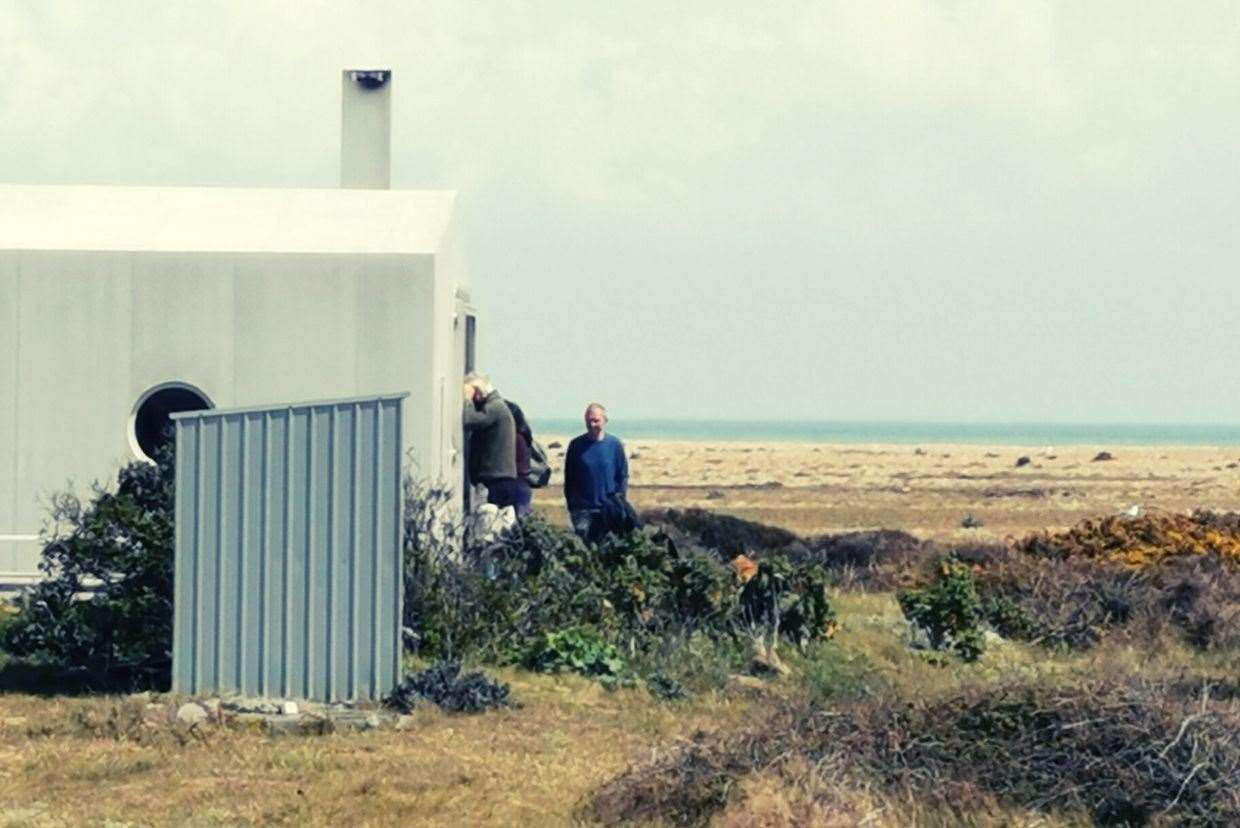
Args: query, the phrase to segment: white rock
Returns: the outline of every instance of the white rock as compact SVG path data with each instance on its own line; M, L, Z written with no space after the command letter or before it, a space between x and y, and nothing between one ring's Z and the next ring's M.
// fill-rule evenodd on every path
M280 706L274 702L263 698L238 696L226 698L222 702L222 707L227 710L243 713L266 715L277 715L280 711Z
M281 707L282 714L286 716L295 716L299 714L299 709L297 703L293 701L284 701Z
M208 719L208 713L203 707L195 703L187 702L178 709L176 716L177 722L192 726L202 723Z

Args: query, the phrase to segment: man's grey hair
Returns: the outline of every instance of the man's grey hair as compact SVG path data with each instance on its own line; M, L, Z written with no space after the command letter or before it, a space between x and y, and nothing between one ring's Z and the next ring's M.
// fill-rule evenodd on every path
M590 402L586 407L584 414L588 416L591 411L594 410L600 411L606 418L608 416L606 407L600 403L596 402Z
M484 394L489 394L494 391L494 387L487 375L480 372L473 371L468 373L465 377L464 383L476 388Z

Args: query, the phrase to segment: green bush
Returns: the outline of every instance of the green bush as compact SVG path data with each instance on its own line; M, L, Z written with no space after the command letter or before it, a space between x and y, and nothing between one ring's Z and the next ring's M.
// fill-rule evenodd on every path
M461 663L443 661L419 672L407 674L401 682L384 700L385 705L409 714L422 703L429 702L450 713L474 713L511 704L508 685L493 680L480 671L473 671L461 675Z
M625 662L615 647L596 631L585 627L580 627L553 632L546 632L532 641L522 659L522 666L538 672L573 672L588 676L619 676L625 668Z
M975 661L984 651L984 640L980 626L982 621L982 604L969 566L952 557L940 561L936 581L929 587L904 591L897 596L905 618L927 634L931 647L937 650L951 649L965 661Z
M52 528L45 533L40 569L46 578L18 599L18 615L4 626L0 646L14 656L37 661L54 668L92 675L98 685L167 686L171 659L174 544L175 461L170 447L157 452L156 463L134 462L120 469L115 493L96 486L92 502L84 504L72 494L61 493L52 498Z
M681 700L687 697L687 692L684 686L674 678L662 672L655 672L648 675L645 680L646 687L649 693L660 700L669 701Z
M628 662L653 667L662 663L670 644L702 636L729 651L758 629L799 645L830 635L833 623L825 576L816 566L795 566L776 556L760 562L757 575L747 583L705 549L681 548L662 533L636 532L623 536L611 535L593 547L535 514L523 520L505 537L482 545L459 529L406 532L406 638L418 655L429 658L467 658L500 663L532 663L530 653L553 653L571 641L547 638L585 629L616 649ZM411 486L407 515L426 515L427 490Z
M794 566L781 556L775 555L761 560L756 574L745 584L740 596L740 607L743 615L752 626L765 627L802 647L817 639L830 637L834 631L835 615L829 603L827 593L827 577L820 567L813 565Z
M987 595L983 602L983 614L987 622L1002 636L1022 640L1027 640L1033 637L1036 628L1035 621L1027 611L1012 599L1004 595Z

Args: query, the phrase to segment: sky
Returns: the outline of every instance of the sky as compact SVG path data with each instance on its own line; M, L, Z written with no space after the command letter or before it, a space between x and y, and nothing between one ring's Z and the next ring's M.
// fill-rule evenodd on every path
M472 300L479 312L479 366L534 417L575 417L589 400L602 400L616 418L773 419L1010 422L1240 423L1240 2L902 2L433 2L167 2L0 0L0 181L12 183L329 187L339 184L339 70L383 65L393 69L393 187L456 189Z

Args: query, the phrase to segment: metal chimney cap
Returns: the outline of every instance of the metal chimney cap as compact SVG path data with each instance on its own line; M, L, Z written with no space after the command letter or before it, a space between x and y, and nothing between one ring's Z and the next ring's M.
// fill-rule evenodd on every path
M391 70L350 70L350 75L352 80L364 89L369 90L373 90L381 88L390 80L391 74Z

